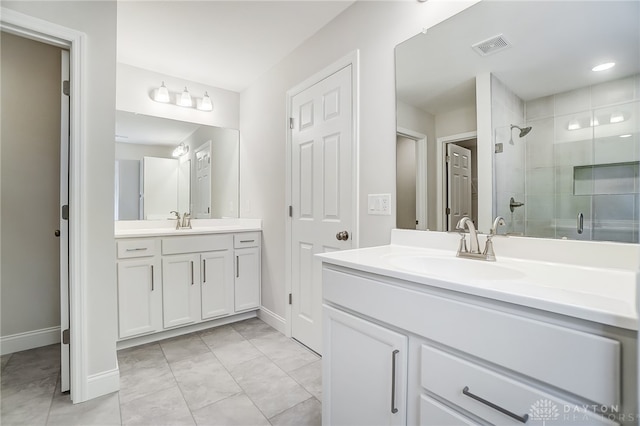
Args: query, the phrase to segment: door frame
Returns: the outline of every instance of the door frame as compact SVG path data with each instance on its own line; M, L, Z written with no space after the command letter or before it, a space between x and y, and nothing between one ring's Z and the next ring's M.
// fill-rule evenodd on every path
M417 230L427 230L428 226L428 199L427 195L428 185L428 176L427 169L428 165L427 156L427 136L409 129L398 127L397 129L396 136L401 136L416 141L416 218L418 222Z
M446 144L477 138L477 131L473 131L447 136L437 138L436 151L437 149L437 174L436 172L437 180L436 184L437 188L437 229L445 231L446 203L447 192L444 189L444 183L447 179L446 172L446 156L447 151L445 147Z
M69 222L69 302L70 338L73 343L70 347L70 377L71 399L75 404L91 398L88 394L88 352L86 347L87 337L85 303L88 271L85 251L87 207L84 196L86 189L83 183L87 181L88 173L86 166L86 108L85 104L86 34L69 28L65 27L6 8L0 7L0 29L12 34L69 50L70 60L70 95L69 134L69 216L74 219Z
M289 118L292 117L292 103L294 96L350 65L352 69L351 79L352 99L352 175L351 183L352 188L352 221L353 227L350 235L354 249L359 247L359 168L359 50L354 50L330 65L286 91L286 155L285 204L284 208L286 220L285 239L285 292L283 296L286 304L285 333L287 337L292 337L292 305L287 302L288 295L292 293L292 219L289 215L289 208L292 204L292 132L290 128Z

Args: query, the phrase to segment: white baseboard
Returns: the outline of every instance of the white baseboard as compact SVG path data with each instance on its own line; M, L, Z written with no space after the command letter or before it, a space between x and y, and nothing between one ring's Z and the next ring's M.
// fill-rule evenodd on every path
M60 343L60 328L59 326L53 327L5 336L0 337L0 354L3 355L26 350L53 344Z
M188 326L184 326L160 332L153 333L137 337L121 340L116 342L117 351L119 350L150 343L206 329L244 320L251 318L256 317L256 310L242 313L203 322Z
M120 386L120 382L119 369L117 368L92 375L87 378L86 396L88 400L112 393L118 391Z
M287 334L286 325L286 320L282 317L276 314L263 306L262 306L258 312L257 316L263 321L280 332L285 335Z

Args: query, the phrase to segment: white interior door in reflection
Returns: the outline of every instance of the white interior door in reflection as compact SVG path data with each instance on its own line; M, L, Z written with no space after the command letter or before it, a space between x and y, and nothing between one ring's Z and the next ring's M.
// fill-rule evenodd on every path
M208 141L195 150L195 159L196 163L195 178L194 218L211 218L211 141Z
M448 230L454 230L459 220L465 216L472 218L471 173L471 150L452 144L447 144L447 164L448 212Z

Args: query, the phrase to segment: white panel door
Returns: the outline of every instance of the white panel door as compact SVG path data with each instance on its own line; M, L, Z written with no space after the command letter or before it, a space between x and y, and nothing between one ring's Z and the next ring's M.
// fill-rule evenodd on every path
M61 89L61 130L60 153L60 211L69 204L69 152L70 98ZM59 225L60 245L60 297L61 333L70 328L69 301L69 243L68 220L61 217ZM61 348L61 392L70 391L70 345L62 343ZM62 50L61 55L61 86L70 79L70 51Z
M196 160L195 171L194 208L194 218L211 218L211 143L209 140L195 150L195 162Z
M451 143L447 145L447 151L448 159L447 163L448 195L448 205L449 209L448 220L448 230L454 230L459 220L465 216L472 218L471 166L471 151L467 149Z
M314 254L352 248L352 216L352 160L353 130L352 113L352 66L349 65L294 96L292 102L293 127L292 132L292 239L291 243L292 287L292 337L321 354L322 336L322 309L321 262L314 258ZM345 230L350 236L344 240L337 239L337 234Z
M170 211L177 211L178 207L178 171L179 163L177 159L150 157L143 157L143 219L160 220L170 218Z

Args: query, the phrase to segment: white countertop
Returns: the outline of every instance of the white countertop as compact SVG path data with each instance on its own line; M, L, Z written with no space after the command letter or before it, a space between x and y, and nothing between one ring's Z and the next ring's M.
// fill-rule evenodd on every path
M192 219L192 229L176 229L176 220L150 220L128 221L115 221L115 238L153 237L154 236L171 236L224 233L261 231L262 227L262 223L261 219Z
M533 260L504 256L496 249L498 261L491 262L456 257L458 236L445 237L447 249L398 244L392 240L391 245L322 254L318 255L324 263L335 265L459 292L506 302L632 330L638 330L638 317L636 307L636 287L640 279L640 273L635 267L621 268L579 265L540 260ZM442 244L443 236L436 236Z

